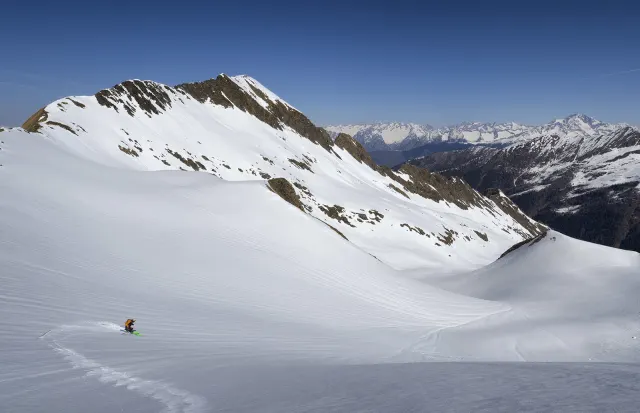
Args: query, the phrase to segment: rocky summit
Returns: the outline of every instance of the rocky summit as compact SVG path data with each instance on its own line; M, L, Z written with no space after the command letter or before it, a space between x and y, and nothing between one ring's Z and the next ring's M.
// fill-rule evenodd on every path
M466 122L453 126L437 128L427 124L404 123L395 122L391 123L382 123L347 125L329 125L324 128L335 137L339 133L346 133L351 135L369 151L407 151L415 149L427 144L444 142L451 143L491 143L519 136L531 128L513 123L500 124L492 123Z

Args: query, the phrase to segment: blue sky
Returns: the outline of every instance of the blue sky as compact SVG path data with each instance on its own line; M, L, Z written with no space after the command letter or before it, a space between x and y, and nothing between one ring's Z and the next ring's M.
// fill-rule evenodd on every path
M522 1L439 1L338 1L204 2L90 1L34 2L4 0L0 17L0 124L15 126L48 102L69 95L91 94L130 78L150 79L171 85L214 77L219 73L251 75L320 124L353 123L376 121L408 121L441 125L467 121L513 121L536 124L576 112L585 113L604 121L640 124L640 26L637 22L640 6L630 2Z

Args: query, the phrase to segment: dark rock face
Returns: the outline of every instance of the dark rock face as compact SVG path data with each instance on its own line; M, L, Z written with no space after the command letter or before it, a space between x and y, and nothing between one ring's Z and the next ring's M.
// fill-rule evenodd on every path
M335 145L351 154L351 156L360 162L366 164L373 169L375 169L379 166L374 162L369 154L362 145L350 136L341 132L335 139Z
M494 188L490 188L483 194L488 198L495 202L501 210L513 218L517 222L533 234L540 234L548 231L545 227L537 222L534 222L524 215L518 207L513 201L505 195L498 189Z
M75 135L77 135L77 133L70 127L69 126L59 122L51 121L49 121L45 122L49 125L52 125L60 127L66 130Z
M171 106L171 99L168 93L175 93L172 89L154 82L146 81L135 80L131 81L126 81L111 88L100 91L95 96L99 104L117 110L116 102L122 104L129 115L133 117L136 112L136 107L131 104L135 101L140 108L150 117L161 113Z
M561 228L562 232L574 237L605 245L628 249L640 252L640 193L634 189L639 184L637 183L609 187L604 189L592 191L576 197L571 200L572 206L579 208L576 213L566 214L558 213L549 208L542 209L537 215L541 221L546 222L552 228ZM615 197L611 197L611 192L616 193Z
M463 209L467 209L472 206L483 208L491 211L496 207L486 199L492 199L499 208L512 217L526 229L531 234L523 234L523 236L539 234L547 229L543 226L530 220L512 203L510 199L501 195L492 197L491 191L486 198L481 195L462 179L431 172L424 168L418 167L412 164L404 164L399 169L400 174L396 174L390 167L377 165L361 144L348 135L340 133L336 138L335 144L348 152L357 160L369 166L382 175L388 176L400 185L391 188L407 197L406 191L438 202L442 201L454 204ZM410 179L403 178L404 175L408 175Z
M329 135L324 129L317 127L303 114L279 101L270 100L261 90L252 87L253 92L267 103L268 107L264 107L230 78L220 74L217 78L199 82L181 84L173 88L153 82L136 80L126 81L111 88L100 91L95 96L100 105L111 108L118 111L118 105L122 105L130 116L134 116L136 112L136 103L149 117L160 114L170 108L172 99L195 99L202 103L208 102L228 108L235 107L252 115L275 129L283 130L286 125L304 137L321 146L328 151L332 151L333 143Z
M304 212L303 206L301 201L293 186L287 179L283 178L276 178L268 180L268 186L274 193L278 194L281 198L299 209Z
M201 102L209 100L213 103L227 107L234 106L256 117L274 128L282 130L284 125L289 126L298 133L329 151L331 150L333 143L329 135L324 129L317 127L303 114L279 101L274 102L256 88L252 88L253 92L268 103L268 111L251 96L236 84L232 79L225 75L221 75L216 78L201 82L181 84L175 87L184 91L194 98Z
M467 209L473 205L488 208L492 206L477 192L470 187L467 183L460 179L448 177L435 173L431 173L426 169L407 164L400 167L400 172L409 175L411 178L410 182L398 177L398 181L403 183L405 189L409 191L429 199L453 203L462 209Z
M436 171L446 175L462 177L480 192L497 187L505 192L527 215L569 236L596 243L640 252L640 177L630 174L619 176L618 169L637 158L640 148L640 132L632 128L624 127L608 135L570 140L554 136L543 136L504 149L488 148L476 148L444 153L436 153L409 163ZM600 178L611 178L596 184L591 184Z
M28 132L34 133L39 131L42 126L43 122L47 121L48 115L44 108L41 108L31 116L22 124L22 128Z
M290 128L301 136L322 147L335 157L340 158L338 147L385 178L389 178L385 184L389 189L409 199L417 195L436 202L452 204L462 209L478 206L494 216L502 209L514 217L518 216L517 222L529 222L517 208L504 208L482 196L461 179L431 172L413 165L405 165L397 172L386 166L379 166L361 144L348 135L340 133L333 142L327 131L314 125L308 118L295 109L261 89L253 86L250 78L232 79L225 75L221 75L214 79L171 87L149 81L130 80L99 92L94 96L97 103L124 116L140 117L171 116L172 106L189 100L193 104L219 105L226 108L236 108L251 115L275 129L282 131ZM268 174L261 171L252 171L269 181L269 188L302 211L310 207L302 202L293 185L283 179L274 179ZM184 153L177 148L166 148L165 152L175 160L170 161L181 169L190 168L196 171L208 171L204 164L188 152ZM64 124L48 121L46 111L42 109L25 122L24 129L35 133L45 124L57 126L75 134L78 130ZM350 225L354 217L352 213L337 205L324 205L320 207L329 217ZM288 159L293 165L312 173L315 160L303 155L298 159ZM122 141L118 149L129 156L138 157L142 152L142 147ZM512 228L526 236L534 235L538 229L534 224L524 229ZM374 219L359 219L370 224L383 218L382 214L376 213ZM153 156L167 166L172 166L163 154ZM448 244L455 234L445 233L440 241ZM84 109L84 104L72 101L75 106ZM209 157L202 155L204 162L210 162ZM232 169L229 165L222 163L221 167Z
M520 242L515 244L503 253L498 259L500 259L526 245L530 246L538 242L543 239L547 236L547 231L544 231L537 236L532 238L526 239Z
M487 207L491 205L462 180L449 178L439 174L432 173L425 169L416 167L412 165L403 165L399 172L409 175L411 179L406 180L387 167L377 165L361 144L347 134L339 134L335 141L336 145L350 153L357 160L369 166L381 174L389 177L401 185L404 190L434 201L445 201L453 203L466 210L471 204ZM401 188L396 187L396 191Z

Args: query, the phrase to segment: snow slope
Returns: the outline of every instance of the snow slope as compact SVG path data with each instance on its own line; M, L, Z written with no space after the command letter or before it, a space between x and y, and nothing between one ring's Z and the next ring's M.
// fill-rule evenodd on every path
M478 336L479 330L485 330L484 340L492 340L490 331L494 330L499 339L493 344L497 348L496 357L503 358L508 355L515 360L540 361L640 361L640 346L637 337L640 333L640 315L636 298L640 292L640 254L574 240L551 230L548 234L524 245L488 266L471 273L431 281L435 284L463 295L509 304L514 311L482 319L481 326L471 324L443 336L439 344L455 355L460 353L460 345L467 339L483 341Z
M640 329L635 306L639 285L639 255L583 243L553 233L533 245L523 247L472 275L427 276L426 282L401 274L340 237L324 224L283 201L260 181L228 182L206 173L138 170L96 163L43 136L12 129L1 136L0 165L0 286L0 344L0 405L8 412L91 412L336 411L482 411L540 409L555 401L565 412L634 407L635 387L626 385L612 396L602 384L633 383L640 373L636 365L496 365L483 363L422 366L421 361L572 360L638 361L640 357L632 338ZM129 317L137 318L142 337L121 335L117 326ZM589 386L590 393L574 391L577 386Z
M113 411L126 404L133 411L208 411L216 408L203 398L211 391L205 377L215 376L218 369L230 364L238 366L278 363L355 363L397 360L406 344L435 329L456 326L506 309L502 304L464 297L395 276L389 267L340 238L324 224L284 202L261 182L226 182L208 174L171 171L149 173L102 166L70 154L37 136L9 131L0 152L0 207L2 288L0 338L4 350L0 354L0 405L23 411L81 411L83 398L73 399L72 394L92 391L92 411ZM117 325L129 316L137 318L142 337L120 336Z
M492 201L453 181L428 175L418 190L412 186L422 175L399 172L393 176L369 165L357 146L321 146L287 126L274 127L247 112L250 105L300 120L296 110L248 79L221 79L239 84L244 93L228 105L194 99L176 89L148 82L129 83L127 95L114 88L110 96L65 98L39 111L25 126L38 132L12 129L0 133L0 340L0 410L12 412L166 412L485 411L541 410L552 404L577 411L635 408L637 365L589 365L588 361L638 362L640 358L632 339L637 332L638 254L590 245L555 234L523 247L482 269L527 233L526 227L497 205L509 201L499 192ZM304 211L285 201L268 187L266 174L297 182ZM573 365L496 365L488 362L513 361L575 361ZM121 334L118 327L129 317L136 318L141 337ZM462 198L449 201L420 193L444 194L448 189ZM406 194L388 185L400 185L399 178L406 182ZM474 364L434 363L440 361L470 361ZM618 390L610 397L605 381Z
M146 171L192 169L210 173L229 181L260 180L282 177L297 185L296 190L311 215L336 228L352 242L385 262L399 269L447 265L468 269L487 264L514 243L533 235L491 202L465 209L451 203L428 199L407 190L398 193L399 183L355 159L345 150L335 145L329 151L287 126L277 129L236 106L227 107L209 102L202 103L181 90L152 82L128 82L128 94L113 88L108 104L100 104L95 96L78 96L59 100L47 106L40 118L38 133L80 157L111 167ZM269 105L266 100L280 102L292 111L292 116L299 113L256 81L246 76L229 78L263 108ZM336 216L330 216L329 209L335 206L344 209ZM453 238L451 244L440 241L449 235ZM132 96L149 96L149 103ZM150 110L156 96L162 96L160 101ZM422 234L409 228L421 228Z

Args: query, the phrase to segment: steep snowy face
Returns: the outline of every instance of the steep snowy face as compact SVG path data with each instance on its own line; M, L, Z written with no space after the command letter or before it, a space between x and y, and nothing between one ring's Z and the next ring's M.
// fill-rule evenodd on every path
M640 251L640 131L627 125L606 133L593 135L593 130L607 130L609 126L604 126L595 121L577 117L573 120L584 128L586 134L569 133L562 135L544 135L517 142L503 149L485 148L430 155L411 163L454 176L463 176L472 186L481 191L491 187L501 188L527 213L542 222L572 236L607 245Z
M231 77L232 80L246 93L259 103L266 109L268 109L270 104L279 103L293 110L297 110L283 100L256 80L246 75L240 75Z
M463 268L473 268L491 261L512 244L541 232L542 226L523 218L522 212L483 197L459 179L451 179L416 168L408 167L398 172L376 165L360 144L347 135L338 135L334 141L324 129L316 127L308 118L253 79L246 76L232 77L222 75L214 79L172 87L148 81L132 80L99 92L94 96L70 97L54 102L33 115L22 127L83 158L106 166L146 171L179 170L204 172L229 181L259 180L268 182L270 189L305 213L324 222L357 246L396 268L453 266Z

